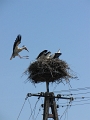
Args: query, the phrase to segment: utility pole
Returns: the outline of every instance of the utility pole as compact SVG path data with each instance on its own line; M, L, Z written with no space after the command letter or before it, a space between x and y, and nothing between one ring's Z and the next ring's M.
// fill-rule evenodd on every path
M40 105L44 108L43 113L43 120L48 120L48 118L52 118L54 120L59 120L58 115L57 108L59 108L59 105L56 105L56 103L55 98L62 99L70 99L68 100L73 101L73 97L68 98L70 97L61 97L61 94L57 94L57 96L55 96L53 92L49 92L49 82L46 82L46 87L47 91L45 93L43 92L36 94L28 93L26 98L27 100L27 97L35 96L40 97L44 97L44 104ZM49 108L51 108L51 113L52 111L51 115L49 112Z

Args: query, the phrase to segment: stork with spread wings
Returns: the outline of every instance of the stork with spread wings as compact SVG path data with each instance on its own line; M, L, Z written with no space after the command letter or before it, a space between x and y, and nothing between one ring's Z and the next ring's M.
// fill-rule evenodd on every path
M17 56L21 58L29 59L29 56L20 56L19 53L20 52L23 50L27 50L29 52L26 46L22 46L22 48L19 48L18 46L21 42L21 35L19 34L16 39L13 46L13 52L10 59L11 61L13 57L14 58Z

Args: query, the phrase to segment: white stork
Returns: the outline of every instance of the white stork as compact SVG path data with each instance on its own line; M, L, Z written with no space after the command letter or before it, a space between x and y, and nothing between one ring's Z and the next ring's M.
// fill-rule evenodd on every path
M30 56L23 56L21 57L18 53L22 51L23 50L27 50L29 52L27 48L25 47L27 46L22 46L22 48L19 48L18 46L21 42L21 35L18 35L14 43L13 48L13 52L10 59L11 61L13 57L14 58L17 56L21 58L23 58L30 59L28 57Z
M45 59L49 59L50 57L51 52L50 51L46 53L45 54Z
M36 59L39 60L45 59L49 59L49 57L51 53L50 50L48 53L48 50L43 50L37 57Z
M60 55L62 55L61 51L60 53L60 48L57 52L49 56L51 57L48 58L52 59L59 58Z

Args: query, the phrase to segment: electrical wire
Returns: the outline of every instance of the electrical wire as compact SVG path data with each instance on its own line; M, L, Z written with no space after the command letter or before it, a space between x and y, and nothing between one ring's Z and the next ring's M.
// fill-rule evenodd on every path
M41 105L40 107L35 119L33 120L36 120L41 110Z
M28 102L30 106L31 112L32 112L31 104L29 100L29 99L28 97Z
M81 93L71 94L63 94L60 96L69 96L76 95L85 94L85 95L89 93L90 93L90 92L83 92L85 93Z
M86 100L80 100L80 101L72 101L72 103L75 103L75 102L83 102L84 101L85 102L85 101L89 101L90 99L86 99ZM67 104L67 102L64 103L59 103L60 105L66 105ZM68 102L69 103L69 102Z
M20 116L23 109L26 102L26 100L25 100L20 111L18 116L17 119L18 120Z
M86 100L74 101L73 100L73 104L74 102L78 102L89 101L90 99L86 99Z
M64 113L65 115L68 110L68 107L70 106L66 106L66 108L62 115L61 115L59 119L61 120L64 115Z
M90 104L90 103L81 103L83 104L78 104L70 105L72 104L68 105L63 105L61 106L60 104L60 107L72 106L82 105L89 104Z
M30 106L31 112L32 114L32 109L31 104L29 100L29 99L28 97L28 102Z
M90 87L87 87L83 88L71 89L67 90L55 91L53 92L57 93L60 92L58 93L62 92L66 92L73 91L86 90L90 89Z
M40 98L39 97L35 104L34 109L32 111L28 120L30 120L31 116L32 116L33 112L35 113L35 109L38 102ZM34 114L34 115L35 115L36 114Z
M81 104L75 104L71 106L74 106L81 105L90 104L90 103L83 103Z
M74 100L77 99L81 99L90 98L90 97L85 96L87 97L82 96L84 97L75 97Z
M68 112L68 108L72 107L70 106L69 105L73 103L72 102L71 100L68 104L68 100L67 103L68 105L67 105L65 110L61 116L60 115L60 120L61 120L61 119L64 115L65 113L65 118L66 118L66 113ZM64 119L64 120L65 120L65 119Z

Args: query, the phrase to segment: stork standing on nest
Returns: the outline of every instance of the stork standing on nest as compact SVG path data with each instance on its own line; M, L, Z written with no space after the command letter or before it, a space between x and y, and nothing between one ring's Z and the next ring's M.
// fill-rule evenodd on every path
M60 48L57 52L49 56L50 59L60 58L58 57L61 55L63 54L60 52Z
M19 48L18 46L21 42L21 35L18 35L14 43L13 48L13 52L10 59L11 61L13 57L14 58L17 56L21 58L26 58L27 60L29 56L19 56L21 55L17 54L23 50L27 50L29 52L27 48L25 47L27 46L22 46L22 48Z
M37 57L36 59L39 60L45 59L49 59L49 57L51 53L51 52L47 50L44 50L41 52L40 53Z

